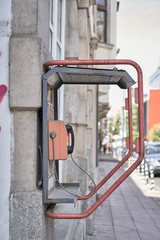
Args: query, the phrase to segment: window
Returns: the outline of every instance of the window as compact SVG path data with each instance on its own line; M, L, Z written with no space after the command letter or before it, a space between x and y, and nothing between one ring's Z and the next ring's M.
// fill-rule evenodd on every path
M66 0L50 0L50 25L49 34L50 32L49 50L54 60L63 60L65 56L65 26L66 6ZM58 91L58 118L59 120L63 120L64 116L64 86L62 86ZM59 178L61 181L62 177L62 163L60 163L59 166Z
M53 58L53 59L60 60L64 59L64 49L65 31L65 10L66 0L50 0L50 35L49 50Z
M97 0L97 33L99 40L99 42L104 43L108 42L107 29L107 17L108 19L107 12L107 0Z
M54 60L62 60L64 59L65 49L65 18L66 12L65 14L66 8L66 0L50 0L50 27L49 32L50 30L50 35L49 50ZM64 87L62 87L58 92L58 104L59 108L58 115L59 119L63 119L63 115L64 95Z

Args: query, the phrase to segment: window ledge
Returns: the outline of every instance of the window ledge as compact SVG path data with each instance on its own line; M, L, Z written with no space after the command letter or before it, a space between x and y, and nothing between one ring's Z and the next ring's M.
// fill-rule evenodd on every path
M98 43L98 47L104 48L111 49L114 47L114 44L106 43Z

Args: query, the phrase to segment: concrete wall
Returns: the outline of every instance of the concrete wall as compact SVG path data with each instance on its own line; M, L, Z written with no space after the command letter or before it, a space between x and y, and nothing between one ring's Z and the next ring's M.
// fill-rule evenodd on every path
M45 207L42 202L42 192L36 188L36 178L39 138L41 130L39 127L41 121L38 114L42 104L42 76L44 72L43 63L52 58L49 52L49 0L44 1L42 0L12 0L12 23L11 21L12 34L10 40L10 90L9 101L12 118L9 111L6 106L6 121L11 121L11 132L9 124L2 137L8 134L8 139L12 138L11 173L7 177L6 200L9 193L9 183L11 177L10 206L10 239L60 239L76 240L85 238L86 231L91 234L93 231L93 216L85 220L56 220L45 217ZM74 129L76 142L74 156L76 162L94 178L96 178L95 174L96 166L96 146L97 98L97 86L82 86L72 85L64 87L64 120L72 125ZM86 1L66 0L66 24L65 59L90 59L93 54L92 44L90 44L91 38L91 30L89 16L89 9L90 3L95 1ZM86 176L82 176L80 172L69 159L63 166L63 180L66 182L77 181L81 183L81 194L86 194L91 183ZM57 204L54 210L58 212L66 211L70 212L85 211L89 205L83 203L74 208L70 205L65 205ZM3 220L7 221L6 228L8 228L7 234L9 235L9 210L7 214ZM10 164L8 160L7 166L2 170L10 171ZM8 102L5 96L0 104L0 109L5 100ZM10 144L6 141L6 149L10 150ZM104 58L109 58L111 55L110 50ZM6 41L6 48L8 52L9 41ZM95 58L104 52L99 52ZM0 139L3 128L1 126ZM9 150L4 153L10 154ZM2 174L3 178L7 176ZM8 63L7 57L5 62ZM96 48L94 43L94 50ZM8 73L6 70L6 77Z
M45 1L45 9L43 5L43 1L31 0L20 1L18 0L13 0L11 12L12 12L12 33L10 41L10 108L13 116L12 121L13 130L11 134L11 138L14 139L13 155L11 161L11 183L10 206L10 239L48 239L47 227L45 227L46 221L42 199L42 192L36 189L36 177L38 141L38 131L42 130L37 128L38 124L38 111L41 106L42 90L41 85L43 70L43 63L47 57L47 44L49 36L43 34L46 30L44 23L49 23L46 21L42 22L40 15L43 9L44 14L49 5L49 1Z
M107 3L108 8L107 25L107 42L105 43L98 43L97 49L93 52L94 59L116 59L117 52L116 45L116 19L117 1L115 0L108 0ZM112 90L113 87L108 85L105 86L99 85L99 95L98 99L100 112L99 110L99 117L100 119L106 117L109 109L110 108L109 103L109 94L113 93L116 90L114 89ZM116 66L112 66L108 65L109 66L98 66L98 68L112 68ZM105 127L104 130L102 127L102 135L99 131L99 136L100 136L105 135L106 131ZM103 109L103 111L101 114L101 109ZM101 137L103 138L105 136ZM102 140L101 138L101 140L100 143Z
M96 149L92 149L93 144L95 144L96 140L96 136L94 130L96 126L96 109L93 110L93 102L96 97L96 86L92 86L82 85L84 86L76 85L65 86L65 94L64 117L65 121L71 123L74 128L76 142L75 145L74 156L81 159L84 158L84 167L89 166L88 162L92 161L92 156L95 163L95 155ZM91 36L89 21L89 1L75 2L77 1L67 1L67 5L66 28L66 55L65 55L67 59L90 59L90 51L91 53L90 44L90 34ZM64 170L64 179L66 179L66 176L71 174ZM85 192L87 189L81 191ZM92 167L95 164L91 164ZM73 179L76 178L74 175ZM87 184L84 185L87 187Z
M45 210L46 206L43 206L42 199L42 192L36 188L36 181L38 138L40 129L38 129L38 112L42 105L41 101L42 97L42 93L41 84L43 72L43 63L51 59L49 52L49 1L25 0L26 1L12 0L12 35L10 41L10 107L12 114L12 122L13 130L10 137L14 140L14 144L13 153L11 161L11 184L10 207L10 239L80 239L84 238L86 225L84 220L70 221L72 220L53 220L45 217ZM88 164L88 159L93 155L91 150L94 133L91 119L93 114L93 107L91 103L95 96L94 88L72 86L65 89L65 121L73 123L76 137L81 144L77 144L75 150L75 157L82 167L87 170ZM88 17L88 9L83 4L77 5L77 1L67 1L66 47L66 58L79 59L89 59L90 55ZM86 209L85 205L80 205L75 209L70 206L56 204L56 210L61 212L65 210L74 212ZM81 173L77 173L76 180L82 182L82 193L85 194L87 190L87 181L85 176L82 181ZM87 109L88 100L88 96L90 100L90 105ZM81 26L82 19L84 23ZM78 236L76 231L79 231ZM61 230L63 226L63 233Z
M97 103L96 105L97 97L97 86L83 85L84 86L76 85L69 85L64 87L64 120L73 126L75 137L75 147L73 157L80 167L81 167L91 175L93 179L96 179L95 171L96 167L96 145ZM66 21L66 34L65 57L67 59L90 59L92 53L91 44L91 34L89 8L89 1L80 1L68 0L66 3L67 8ZM68 161L63 163L63 178L62 178L64 182L80 182L81 195L84 195L89 192L89 187L94 185L93 184L84 173L76 167L70 158ZM86 226L86 230L89 234L93 233L93 215L87 220L81 220ZM81 212L85 211L91 203L85 203L82 200L81 207Z
M10 159L11 151L10 153L11 143L11 136L10 138L11 126L10 122L11 120L11 116L9 108L9 72L8 68L9 62L9 40L11 32L11 0L7 0L0 3L0 64L1 68L0 75L0 197L0 235L0 239L9 240L9 204L10 182Z

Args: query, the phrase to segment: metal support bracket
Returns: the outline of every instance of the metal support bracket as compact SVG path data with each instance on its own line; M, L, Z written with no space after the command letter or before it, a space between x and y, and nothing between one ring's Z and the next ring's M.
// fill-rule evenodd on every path
M47 81L51 83L54 89L55 95L57 89L63 84L67 83L72 84L99 84L97 83L106 84L117 84L121 88L128 88L128 99L129 123L129 152L114 168L97 186L96 191L101 188L104 183L126 162L131 155L133 150L132 120L132 106L131 87L134 83L131 78L126 75L122 74L121 77L113 74L111 78L106 75L107 80L100 80L89 78L90 74L92 74L92 71L86 76L87 80L85 81L77 81L72 78L66 78L63 74L63 70L61 75L57 73L56 77L52 78L53 73L55 73L57 67L51 69L51 66L60 65L58 66L69 65L131 65L136 69L138 77L138 87L139 123L139 156L137 160L110 188L101 196L99 200L90 207L86 212L82 213L72 214L54 213L47 209L46 216L50 218L67 219L79 219L87 217L94 212L125 179L130 175L141 162L143 160L144 150L144 134L143 95L143 84L142 73L141 69L139 65L133 61L129 60L68 60L62 61L50 61L45 64L46 67L51 70L44 75L43 80L44 89L43 102L44 106L46 106L45 100L46 96ZM48 110L44 109L43 116L44 117L43 122L43 180L44 202L48 203L47 198L48 182L44 178L48 175L46 164L48 155L47 150L48 144L46 143L47 135L47 111ZM87 196L93 193L91 192ZM80 197L78 200L82 200ZM100 77L104 78L102 75ZM86 74L84 71L84 75ZM55 114L56 117L56 111Z

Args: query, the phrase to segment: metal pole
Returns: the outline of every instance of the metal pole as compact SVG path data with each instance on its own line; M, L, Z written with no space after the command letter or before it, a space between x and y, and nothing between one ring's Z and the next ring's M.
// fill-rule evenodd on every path
M155 189L154 188L154 177L153 166L150 166L149 170L150 174L151 184L151 190Z
M147 163L145 163L145 172L146 184L150 183L149 182L149 171Z

